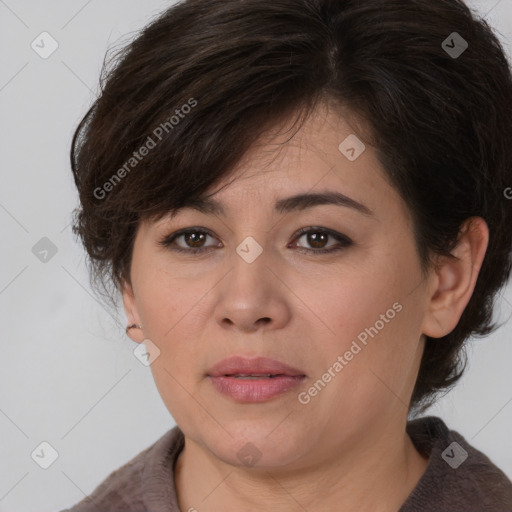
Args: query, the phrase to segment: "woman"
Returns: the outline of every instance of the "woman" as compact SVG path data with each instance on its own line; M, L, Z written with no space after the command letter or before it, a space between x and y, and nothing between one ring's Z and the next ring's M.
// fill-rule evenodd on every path
M72 166L81 201L74 228L88 252L94 281L121 292L128 323L127 334L142 347L138 354L150 365L158 389L177 426L101 483L92 495L69 510L178 511L458 511L512 511L512 483L498 467L437 417L409 419L427 408L462 376L461 352L470 335L491 333L492 300L511 274L512 204L507 193L512 181L512 76L501 46L492 31L459 0L365 0L188 0L173 6L150 23L103 74L103 92L77 128L72 147Z

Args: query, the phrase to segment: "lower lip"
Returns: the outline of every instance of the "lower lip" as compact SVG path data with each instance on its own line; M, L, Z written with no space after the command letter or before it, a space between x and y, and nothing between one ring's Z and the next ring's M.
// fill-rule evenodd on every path
M263 402L297 387L304 380L305 376L283 376L285 375L271 378L247 379L226 376L218 377L209 377L214 387L220 392L236 401L243 402Z

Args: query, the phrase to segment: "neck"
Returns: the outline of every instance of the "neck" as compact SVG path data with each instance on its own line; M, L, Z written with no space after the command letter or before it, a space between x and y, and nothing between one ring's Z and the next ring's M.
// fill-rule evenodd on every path
M198 510L205 512L224 510L243 510L248 512L266 510L289 512L311 510L318 512L329 512L336 510L364 512L396 512L410 494L425 471L428 461L419 454L405 431L405 420L398 436L395 429L374 429L370 436L366 435L358 442L347 443L350 447L329 447L314 460L292 468L243 468L224 463L203 447L187 438L175 466L175 482L180 509L186 511Z

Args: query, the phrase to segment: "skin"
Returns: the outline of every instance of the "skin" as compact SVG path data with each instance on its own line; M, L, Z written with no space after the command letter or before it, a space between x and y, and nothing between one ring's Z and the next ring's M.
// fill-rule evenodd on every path
M226 216L206 214L187 208L171 219L141 223L136 234L130 277L121 290L128 322L141 324L143 329L129 331L133 341L151 340L161 352L150 366L160 395L186 438L174 472L180 510L305 511L395 511L400 507L424 473L428 462L415 448L405 431L409 403L427 336L440 337L453 330L471 296L488 243L488 228L481 218L468 219L454 253L459 259L440 259L427 276L422 275L408 208L388 180L371 144L355 161L350 161L337 149L341 141L354 132L365 141L354 117L322 103L295 136L281 147L276 144L290 138L271 131L243 157L233 172L234 181L211 192L226 207ZM238 404L215 390L204 374L217 362L232 355L271 357L302 370L308 376L299 388L262 403ZM403 307L308 404L299 403L298 393L308 390L349 348L359 333L372 326L396 301ZM275 200L295 193L338 191L366 205L374 213L371 217L344 206L322 205L286 214L272 212ZM178 229L200 227L213 233L201 244L182 236L174 243L182 248L210 247L204 254L179 254L157 242ZM332 236L316 243L306 235L294 236L298 229L313 226L333 230L349 237L353 244L329 255L313 251L340 245ZM254 262L248 263L234 250L249 235L264 249ZM242 464L236 454L248 441L257 447L262 456L252 468Z

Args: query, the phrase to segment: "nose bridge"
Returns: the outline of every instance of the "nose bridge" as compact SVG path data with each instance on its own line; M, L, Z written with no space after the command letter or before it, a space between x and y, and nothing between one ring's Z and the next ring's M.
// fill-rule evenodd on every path
M235 248L232 260L233 267L230 281L235 281L242 286L251 286L251 294L261 294L267 279L268 268L271 264L269 257L269 249L263 245L262 235L249 235L244 237L240 243Z
M247 197L247 191L242 195L243 201L239 204L238 215L229 224L229 228L234 242L233 246L235 254L234 262L252 266L259 266L262 260L267 260L265 252L270 248L269 240L271 233L271 228L270 224L272 220L264 210L265 209L260 200L259 207L250 208L249 206L255 205L255 200L254 196ZM258 201L256 195L256 205Z
M281 326L286 323L289 313L279 282L274 276L278 274L274 268L272 272L272 258L269 250L265 249L255 236L248 235L236 246L230 262L231 269L224 284L220 295L216 313L217 321L225 326L228 324L233 325L244 331L252 331L262 324L272 327Z
M266 240L263 240L264 234L254 235L256 236L250 235L246 236L237 246L235 250L236 253L246 264L251 265L259 260L265 260L268 258L263 258L261 257L266 250L264 247L268 247Z

